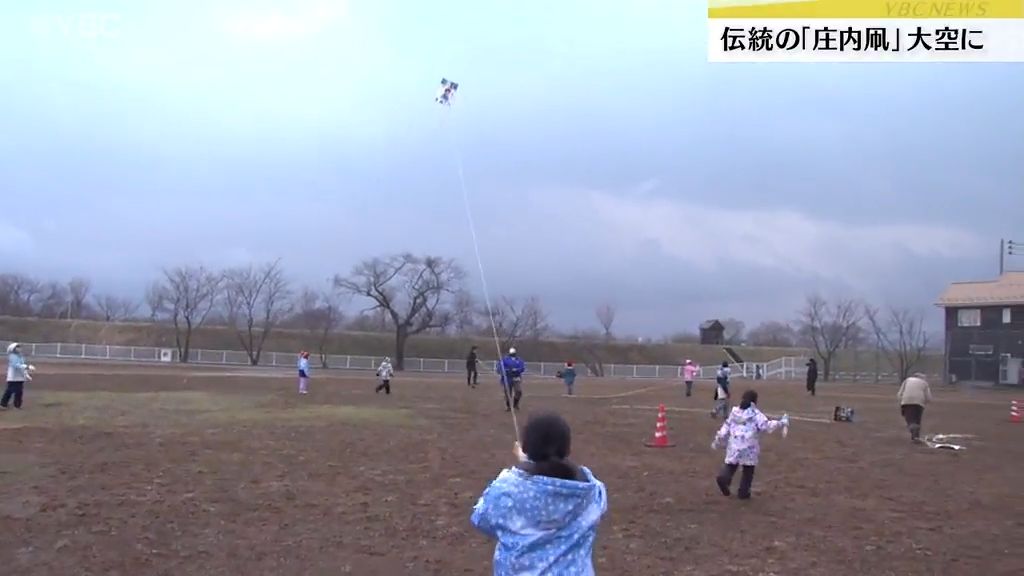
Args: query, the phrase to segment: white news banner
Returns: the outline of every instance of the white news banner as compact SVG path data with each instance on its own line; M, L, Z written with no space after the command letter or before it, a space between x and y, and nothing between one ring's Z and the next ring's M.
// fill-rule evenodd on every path
M1024 19L771 19L726 19L708 18L708 61L713 62L1024 62Z

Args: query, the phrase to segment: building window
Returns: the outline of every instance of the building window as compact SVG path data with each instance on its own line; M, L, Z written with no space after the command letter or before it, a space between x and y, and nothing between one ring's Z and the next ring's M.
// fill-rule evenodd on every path
M981 325L981 309L958 309L957 314L958 326L963 327L976 327Z
M1011 308L1007 307L1002 309L1002 324L1010 324L1012 320Z
M994 352L994 345L990 345L970 344L969 347L969 354L974 355L992 355Z

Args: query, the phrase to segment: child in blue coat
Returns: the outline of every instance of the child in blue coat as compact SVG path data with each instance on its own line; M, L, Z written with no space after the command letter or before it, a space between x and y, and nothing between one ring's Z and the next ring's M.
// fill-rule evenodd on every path
M599 523L607 508L606 487L585 467L576 465L569 460L571 433L568 424L558 414L546 413L531 417L522 432L522 449L516 442L516 452L520 461L517 467L504 469L487 488L473 509L471 521L478 530L497 541L493 572L495 576L537 576L549 574L563 576L590 576L595 574L592 561L592 551Z
M576 371L573 361L568 361L559 373L559 376L563 381L567 389L567 395L572 396L574 393L574 385L576 377Z

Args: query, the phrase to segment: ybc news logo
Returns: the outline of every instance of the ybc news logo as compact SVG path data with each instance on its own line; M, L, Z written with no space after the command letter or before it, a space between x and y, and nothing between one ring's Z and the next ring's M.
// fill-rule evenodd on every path
M1024 62L1024 0L787 0L708 0L708 59L712 62Z

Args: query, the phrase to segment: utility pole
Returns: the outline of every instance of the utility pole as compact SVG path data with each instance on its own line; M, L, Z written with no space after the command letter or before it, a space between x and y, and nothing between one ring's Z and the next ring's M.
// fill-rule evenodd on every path
M1000 278L1004 273L1005 267L1005 256L1007 252L1006 243L1007 242L1003 239L1000 240L999 259L999 274Z

